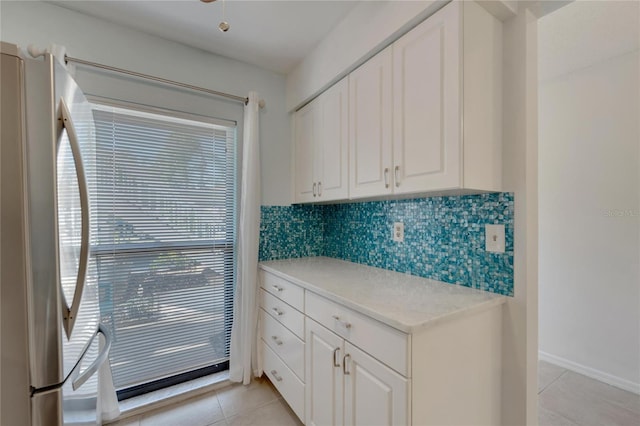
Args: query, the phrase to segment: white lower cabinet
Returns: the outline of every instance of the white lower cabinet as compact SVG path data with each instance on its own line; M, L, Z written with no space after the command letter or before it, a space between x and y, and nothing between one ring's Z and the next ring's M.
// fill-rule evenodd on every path
M345 341L345 352L343 373L344 377L344 425L409 425L410 381L392 370L369 355Z
M262 359L264 372L298 417L304 422L305 416L305 363L304 320L303 308L305 290L301 287L279 277L261 271L259 275L261 287L259 291L259 326L258 330L261 341L259 351Z
M379 425L501 425L502 325L502 305L497 304L425 325L406 332L338 302L279 277L262 270L261 283L266 292L261 292L260 326L262 359L265 373L293 410L306 425L366 426ZM444 291L445 300L454 297Z
M304 409L305 402L304 398L305 390L305 385L270 348L267 344L263 342L262 347L264 372L291 408L301 420L304 419Z
M344 339L307 317L305 321L306 333L306 375L309 385L306 390L306 425L343 425L343 377L342 364L344 352Z
M306 425L408 425L410 381L308 317L306 317L306 354L307 358L306 369L307 384L306 407Z

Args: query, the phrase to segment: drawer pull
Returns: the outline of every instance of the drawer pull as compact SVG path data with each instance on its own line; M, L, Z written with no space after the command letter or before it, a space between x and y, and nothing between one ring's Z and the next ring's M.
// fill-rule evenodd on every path
M276 370L271 370L271 374L273 375L276 380L277 381L279 382L283 380L281 376L278 375Z
M280 346L283 345L282 339L281 341L277 336L272 336L272 340L276 343L276 345Z
M279 316L281 316L285 313L276 307L273 307L272 310Z
M350 354L345 354L344 358L343 359L343 374L346 375L350 375L350 373L347 369L347 359L350 358Z
M333 354L333 363L334 367L340 367L339 361L336 360L337 359L339 360L339 356L337 357L340 347L338 347L334 349Z
M280 286L276 285L272 285L272 286L276 291L281 292L285 289L284 288Z
M338 315L334 315L331 317L341 324L344 328L349 329L351 328L351 323L341 320L341 319Z

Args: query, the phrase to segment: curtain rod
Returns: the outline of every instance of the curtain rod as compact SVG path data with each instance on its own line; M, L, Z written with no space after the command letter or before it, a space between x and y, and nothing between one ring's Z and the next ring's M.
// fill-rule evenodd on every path
M110 66L84 60L64 55L65 63L72 62L119 73L125 74L166 84L188 89L190 90L203 92L212 95L223 97L242 102L246 105L249 100L247 97L242 97L192 85L158 77ZM264 106L262 100L259 102L261 103L260 107Z

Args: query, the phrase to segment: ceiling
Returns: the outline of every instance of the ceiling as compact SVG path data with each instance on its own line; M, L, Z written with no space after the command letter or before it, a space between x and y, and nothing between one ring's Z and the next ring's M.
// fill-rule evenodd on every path
M140 31L280 73L286 74L303 58L356 5L358 1L306 0L225 0L207 4L197 0L177 0L75 1L49 1L60 6L136 29ZM225 10L225 19L230 25L228 32L222 33L217 26L223 19L223 5Z

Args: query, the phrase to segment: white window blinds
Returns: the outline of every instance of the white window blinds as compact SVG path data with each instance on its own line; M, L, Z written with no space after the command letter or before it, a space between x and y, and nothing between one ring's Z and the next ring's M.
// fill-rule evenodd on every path
M114 341L111 352L111 361L116 389L122 390L228 361L232 314L235 261L236 211L236 131L234 124L227 126L114 107L96 106L94 113L96 129L96 150L94 195L92 200L93 236L92 254L98 279L102 320L112 330Z

